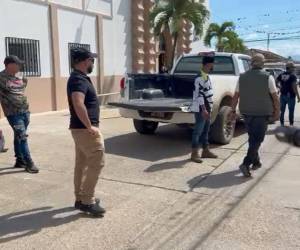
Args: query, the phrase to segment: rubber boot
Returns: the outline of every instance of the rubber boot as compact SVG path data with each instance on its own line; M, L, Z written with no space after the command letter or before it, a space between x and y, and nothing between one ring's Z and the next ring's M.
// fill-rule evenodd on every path
M203 161L201 159L201 155L200 157L198 149L192 149L191 158L192 161L196 163L202 163Z
M200 157L205 158L210 158L214 159L218 158L218 156L211 152L208 147L205 147L204 149L203 147L202 156Z

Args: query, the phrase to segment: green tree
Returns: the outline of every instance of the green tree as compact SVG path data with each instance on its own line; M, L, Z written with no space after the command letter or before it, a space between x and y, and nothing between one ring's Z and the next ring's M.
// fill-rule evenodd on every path
M175 54L177 47L178 38L183 27L182 26L184 20L194 25L194 31L195 35L201 37L204 31L204 26L209 16L209 12L204 4L204 0L200 0L196 2L193 0L158 0L155 4L150 14L150 22L156 36L159 36L165 32L168 32L172 37L172 57L170 68L172 68L175 57Z
M211 47L212 43L213 40L216 39L216 50L220 52L224 51L224 47L225 47L224 43L227 41L235 39L236 32L235 34L234 29L235 27L233 22L225 22L220 26L219 24L215 23L211 23L207 31L204 41L205 45Z
M242 53L244 53L246 50L247 49L245 45L244 44L243 40L234 32L233 31L223 43L224 48L224 52Z

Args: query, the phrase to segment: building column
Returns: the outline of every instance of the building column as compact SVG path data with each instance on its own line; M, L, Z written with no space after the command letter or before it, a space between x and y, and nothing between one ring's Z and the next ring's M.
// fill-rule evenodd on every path
M143 24L144 24L144 7L143 0L132 0L132 4L131 8L132 12L131 17L132 15L132 25L131 23L132 31L132 69L133 73L143 73L144 71L144 42L145 44L144 37L144 32L145 32Z
M98 94L102 94L104 91L103 92L104 76L104 59L103 40L103 18L101 15L97 15L96 20L96 40L98 56L97 60L98 66L97 92Z
M59 100L59 91L63 91L61 90L59 85L61 72L60 71L60 62L59 41L58 23L57 10L57 6L53 4L49 5L50 28L50 35L52 43L51 42L52 49L51 47L52 55L52 67L53 71L52 84L52 103L53 110L58 110L62 108L63 108L61 100Z
M144 0L144 42L145 40L144 47L144 72L147 73L155 73L156 69L157 59L156 47L156 43L155 39L154 32L150 25L150 11L154 4L154 0Z

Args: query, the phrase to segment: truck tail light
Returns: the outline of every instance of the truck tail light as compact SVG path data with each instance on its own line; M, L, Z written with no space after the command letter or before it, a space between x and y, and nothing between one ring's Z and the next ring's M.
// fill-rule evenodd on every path
M120 81L120 86L121 90L125 89L125 78L123 77Z

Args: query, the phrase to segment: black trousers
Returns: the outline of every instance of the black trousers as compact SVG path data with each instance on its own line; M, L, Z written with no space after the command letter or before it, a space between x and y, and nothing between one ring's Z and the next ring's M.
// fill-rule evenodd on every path
M268 116L246 116L248 115L244 116L246 127L248 134L249 137L248 142L249 146L248 150L247 155L244 159L244 160L243 164L247 166L258 163L260 160L259 153L259 149L261 145L264 140L268 126L269 118Z

